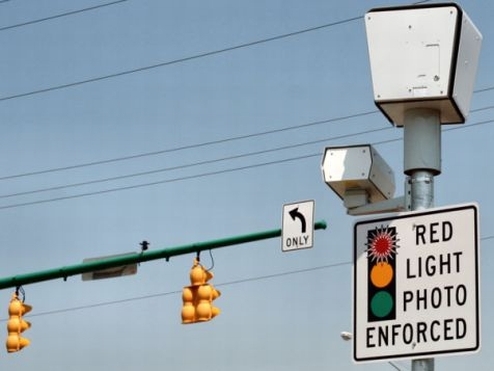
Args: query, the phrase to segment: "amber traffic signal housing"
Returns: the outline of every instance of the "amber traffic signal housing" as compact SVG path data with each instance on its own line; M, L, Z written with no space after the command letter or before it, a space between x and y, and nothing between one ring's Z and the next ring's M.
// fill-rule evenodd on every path
M186 324L209 321L220 313L219 308L213 306L213 301L220 296L220 292L217 290L208 282L213 278L213 274L201 265L198 259L195 259L192 267L190 271L190 279L191 285L183 288L182 295L183 304L181 313L182 319L182 323Z

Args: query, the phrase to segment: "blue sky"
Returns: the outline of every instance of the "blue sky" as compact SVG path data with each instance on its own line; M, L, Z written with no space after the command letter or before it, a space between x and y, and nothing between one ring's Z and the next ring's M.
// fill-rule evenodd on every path
M141 264L137 276L85 283L76 277L24 286L27 302L34 307L30 317L33 326L26 334L32 344L19 353L0 355L2 368L66 370L148 369L202 370L382 370L382 364L352 364L351 345L340 340L340 331L351 330L353 225L357 219L347 215L340 199L323 183L320 168L324 146L373 143L395 172L398 196L404 192L402 129L393 128L374 106L363 14L373 7L409 4L404 1L242 1L122 2L9 0L0 3L0 128L0 242L3 252L0 268L3 277L79 263L85 258L136 251L144 238L155 249L280 228L282 204L311 199L315 201L315 220L326 219L329 229L316 232L313 249L282 254L279 239L213 250L215 282L222 295L216 302L223 312L210 323L186 326L180 325L181 289L187 284L192 255ZM435 179L435 205L445 206L474 201L480 205L481 256L482 350L474 355L436 358L436 370L488 369L494 362L494 323L489 313L494 297L491 289L494 233L491 189L493 185L492 113L494 46L492 40L494 3L468 0L460 3L484 36L471 113L465 125L442 128L442 174ZM4 306L4 325L12 289L0 291L0 301ZM206 266L211 264L209 253L201 255ZM407 370L409 362L399 362Z

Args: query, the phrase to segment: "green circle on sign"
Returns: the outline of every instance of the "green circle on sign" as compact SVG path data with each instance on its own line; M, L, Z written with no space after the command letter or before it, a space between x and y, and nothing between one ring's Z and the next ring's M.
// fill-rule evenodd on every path
M387 316L393 309L394 301L391 295L386 291L378 291L372 298L370 303L371 311L376 317L382 318Z

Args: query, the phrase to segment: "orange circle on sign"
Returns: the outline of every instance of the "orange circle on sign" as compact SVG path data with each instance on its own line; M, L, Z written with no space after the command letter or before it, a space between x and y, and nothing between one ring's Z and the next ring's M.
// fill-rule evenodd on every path
M386 262L379 262L372 267L370 274L370 278L373 285L377 287L382 288L386 286L390 283L393 278L393 274L394 274L392 266Z

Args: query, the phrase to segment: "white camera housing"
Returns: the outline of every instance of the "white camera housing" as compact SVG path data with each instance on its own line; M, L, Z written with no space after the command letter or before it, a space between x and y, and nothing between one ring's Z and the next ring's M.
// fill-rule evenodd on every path
M375 103L388 119L397 126L403 126L405 111L415 108L431 108L440 111L440 121L444 124L464 123L469 112L481 46L482 36L465 12L455 3L444 3L372 9L366 14L365 21Z
M373 147L370 145L362 145L339 147L327 147L324 152L322 163L322 171L324 182L344 201L346 208L352 208L364 205L368 203L375 203L389 199L393 197L395 190L394 172Z

